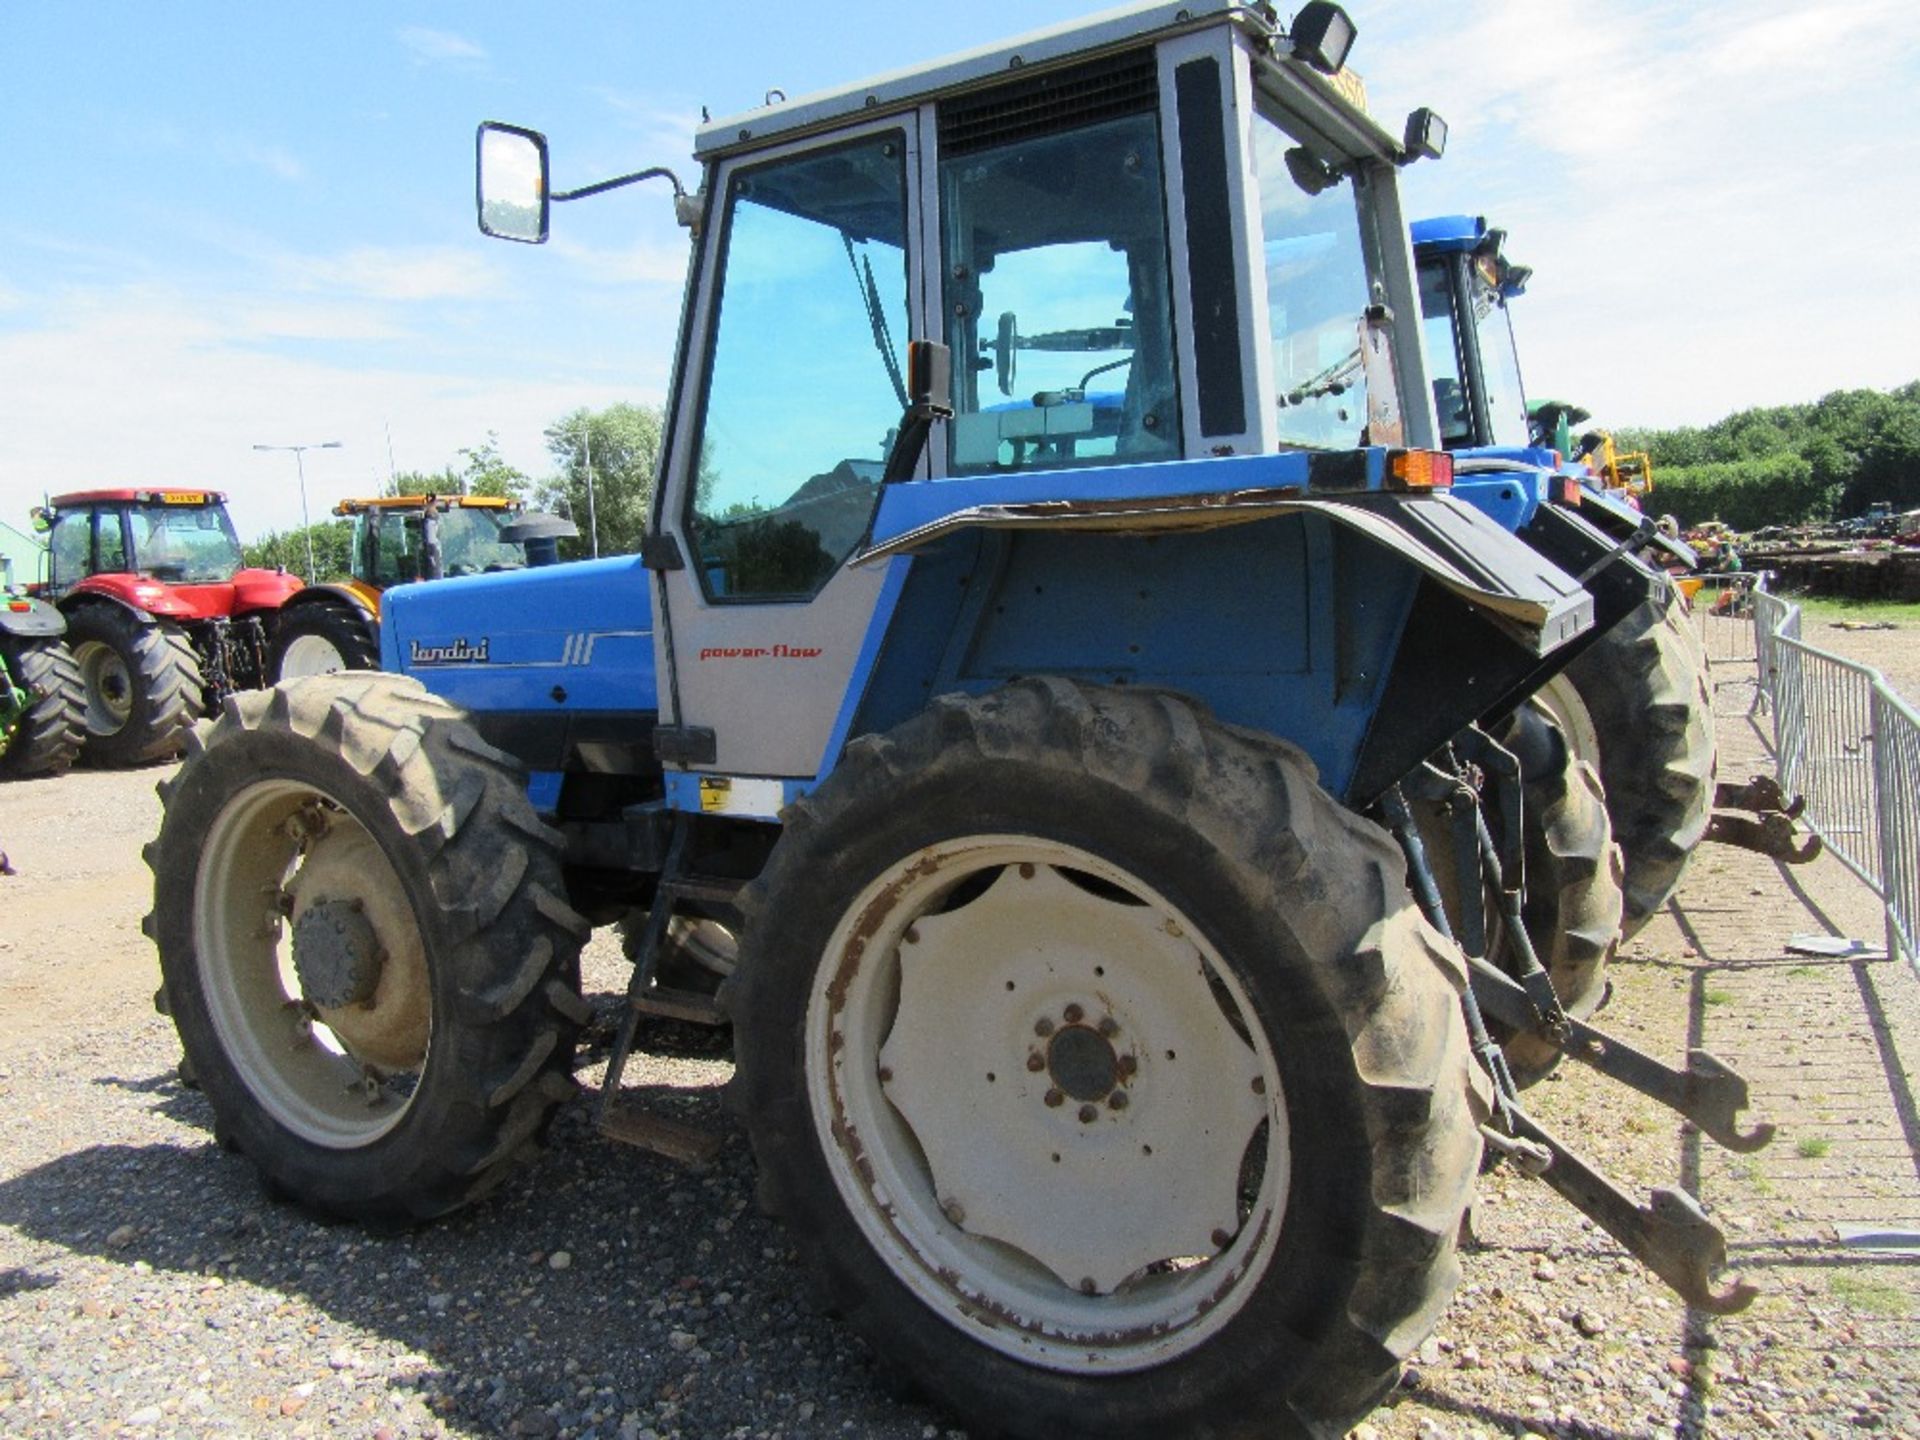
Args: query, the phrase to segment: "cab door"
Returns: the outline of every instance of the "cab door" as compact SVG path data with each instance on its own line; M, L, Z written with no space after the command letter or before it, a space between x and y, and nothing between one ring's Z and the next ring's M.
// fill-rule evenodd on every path
M677 541L679 567L661 570L657 616L664 760L735 776L810 778L819 772L887 574L887 566L847 567L870 527L889 446L907 405L904 371L908 338L926 333L919 240L920 116L909 114L721 162L710 183L714 197L656 529Z

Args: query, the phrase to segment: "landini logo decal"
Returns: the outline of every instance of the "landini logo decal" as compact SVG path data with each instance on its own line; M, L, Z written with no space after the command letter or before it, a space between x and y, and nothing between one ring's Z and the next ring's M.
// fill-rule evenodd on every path
M482 637L475 645L462 637L450 643L439 645L426 645L416 640L410 643L410 662L417 666L425 666L488 663L490 638Z

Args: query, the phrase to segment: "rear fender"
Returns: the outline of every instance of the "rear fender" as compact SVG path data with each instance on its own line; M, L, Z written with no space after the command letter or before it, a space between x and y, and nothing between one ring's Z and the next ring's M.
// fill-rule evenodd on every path
M162 618L183 624L207 618L201 607L192 604L167 585L134 574L115 573L87 577L63 594L59 604L70 615L79 604L103 602L117 604L146 625Z
M1201 698L1221 719L1290 739L1311 755L1327 788L1354 804L1364 803L1484 713L1492 701L1591 625L1592 599L1565 574L1477 511L1449 499L1373 493L1335 502L1295 492L999 504L958 511L872 548L863 559L910 552L914 558L870 678L866 678L850 734L886 730L945 691L984 692L1022 674L1057 673L1101 683L1172 689ZM1422 609L1439 605L1473 622L1460 636L1429 636L1445 658L1408 655ZM1408 692L1404 674L1429 658L1437 661L1417 701L1383 724L1389 698Z
M35 599L0 595L0 636L21 640L56 639L64 635L67 627L64 615L54 605Z

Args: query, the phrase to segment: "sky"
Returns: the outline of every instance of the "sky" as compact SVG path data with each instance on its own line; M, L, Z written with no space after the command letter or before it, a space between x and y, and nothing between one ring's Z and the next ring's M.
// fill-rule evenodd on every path
M253 446L342 442L304 457L310 511L383 485L391 469L437 471L495 432L505 458L536 476L552 469L540 432L572 408L666 397L687 252L664 186L648 184L555 211L554 240L541 250L483 239L473 221L473 132L480 119L509 119L547 132L561 189L660 163L695 183L690 137L703 105L718 117L756 106L773 87L796 96L1092 12L1066 0L978 0L964 7L850 4L741 8L588 0L553 6L342 1L326 6L7 2L0 16L0 264L0 520L19 526L43 494L111 484L222 488L244 537L300 523L295 457ZM1920 377L1920 21L1910 0L1612 0L1351 0L1359 37L1352 58L1386 127L1424 103L1451 122L1448 156L1401 172L1409 215L1484 212L1509 232L1508 253L1536 271L1516 318L1529 392L1577 400L1611 425L1702 424L1744 406L1810 400L1839 387L1888 387Z

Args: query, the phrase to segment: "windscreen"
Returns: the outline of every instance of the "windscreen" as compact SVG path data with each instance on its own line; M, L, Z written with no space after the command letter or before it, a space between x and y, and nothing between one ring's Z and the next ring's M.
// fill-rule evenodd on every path
M1344 450L1369 443L1366 350L1370 287L1355 196L1344 182L1312 194L1296 180L1287 163L1287 153L1301 144L1278 119L1259 112L1252 127L1268 297L1268 334L1274 374L1273 402L1281 446Z
M1526 446L1529 442L1525 397L1509 311L1503 296L1476 264L1470 268L1470 291L1492 442L1501 446Z
M522 547L499 540L499 531L516 517L504 508L476 507L452 507L443 512L438 526L444 575L457 576L524 568L525 556Z
M134 549L134 568L158 580L182 583L210 583L228 580L244 564L240 544L222 504L182 505L150 504L134 506L129 510L130 534Z

